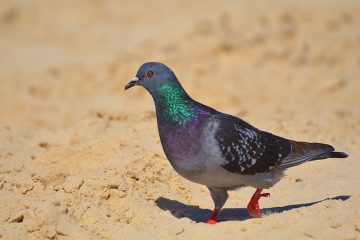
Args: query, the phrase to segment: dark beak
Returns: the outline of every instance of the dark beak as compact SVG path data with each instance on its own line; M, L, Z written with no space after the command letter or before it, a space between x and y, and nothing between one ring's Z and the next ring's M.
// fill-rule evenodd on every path
M134 86L138 85L139 79L136 77L135 77L125 86L125 90L126 90Z

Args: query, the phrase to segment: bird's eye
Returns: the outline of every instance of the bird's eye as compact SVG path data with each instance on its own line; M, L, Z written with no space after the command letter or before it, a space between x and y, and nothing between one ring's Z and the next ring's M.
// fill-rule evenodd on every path
M146 77L147 77L151 78L154 74L154 72L153 71L149 71L146 73Z

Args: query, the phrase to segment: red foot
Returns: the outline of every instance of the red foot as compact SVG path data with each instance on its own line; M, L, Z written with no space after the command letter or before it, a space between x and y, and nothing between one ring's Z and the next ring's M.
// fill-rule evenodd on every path
M263 189L257 189L253 195L250 201L247 206L248 211L250 216L256 218L260 218L262 214L261 213L261 209L258 202L261 197L270 197L270 195L269 193L265 193L261 194L262 190Z
M215 209L214 209L211 216L208 220L207 223L210 224L214 224L218 223L217 218L217 217L219 214L219 210Z

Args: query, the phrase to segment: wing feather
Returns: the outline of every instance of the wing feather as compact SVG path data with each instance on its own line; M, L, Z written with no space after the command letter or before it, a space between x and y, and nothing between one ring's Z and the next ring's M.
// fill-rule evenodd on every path
M219 129L215 136L215 137L219 144L223 156L226 160L226 162L222 167L231 172L243 174L253 174L265 172L270 170L277 165L290 153L291 149L290 141L276 136L266 132L258 130L240 119L227 115L226 116L222 116Z

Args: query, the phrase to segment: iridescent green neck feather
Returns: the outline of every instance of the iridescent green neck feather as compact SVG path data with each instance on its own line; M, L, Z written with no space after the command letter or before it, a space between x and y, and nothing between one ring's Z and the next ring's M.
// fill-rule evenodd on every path
M180 125L184 125L190 121L195 115L196 113L193 102L184 90L181 85L172 82L168 82L161 85L157 93L157 104L161 104L157 107L158 115L159 113L164 120L169 120Z

